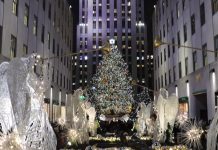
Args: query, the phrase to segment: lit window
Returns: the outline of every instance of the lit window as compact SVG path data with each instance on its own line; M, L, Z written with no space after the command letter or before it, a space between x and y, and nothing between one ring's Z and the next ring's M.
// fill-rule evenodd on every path
M29 18L29 7L26 3L25 5L24 16L24 25L27 26L28 26Z
M218 0L212 0L212 9L214 11L212 11L214 15L218 10Z
M16 53L17 41L16 36L15 38L12 34L11 36L11 45L10 58L12 58L16 57Z
M12 7L12 13L16 15L17 17L18 9L17 11L18 7L18 0L13 0Z
M37 31L38 23L38 18L34 15L33 28L33 34L36 35L37 35Z
M48 31L48 49L50 49L50 33Z
M23 47L23 56L24 56L28 53L28 49L27 45L24 44Z

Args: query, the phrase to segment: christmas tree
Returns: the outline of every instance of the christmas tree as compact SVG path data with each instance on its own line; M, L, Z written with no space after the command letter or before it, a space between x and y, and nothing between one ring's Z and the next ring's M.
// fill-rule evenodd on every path
M108 43L108 47L103 49L104 54L102 62L98 65L97 71L92 81L93 85L92 90L93 88L93 93L95 102L95 106L99 113L106 115L121 115L130 113L132 108L133 99L132 92L131 79L128 75L128 68L126 64L122 58L122 56L119 51L115 45L109 45Z

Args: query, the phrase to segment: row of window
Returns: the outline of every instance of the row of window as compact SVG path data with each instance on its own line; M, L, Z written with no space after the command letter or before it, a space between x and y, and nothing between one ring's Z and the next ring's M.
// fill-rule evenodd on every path
M63 24L62 22L61 34L63 38L64 39L66 44L70 47L72 47L70 38L69 36L71 35L67 35L67 31L66 28L64 33L64 29ZM29 7L25 2L24 15L24 25L28 27L29 25ZM38 18L35 14L34 16L33 25L33 34L36 35L37 35L38 27ZM17 17L18 9L18 2L17 0L13 0L12 7L12 13L16 15ZM44 44L44 42L45 26L43 25L42 24L41 36L41 40ZM51 19L51 4L49 4L49 7L48 18ZM48 47L50 50L50 33L48 33L48 38L49 42ZM56 18L56 12L54 12L54 24L55 26ZM59 24L57 28L58 33L59 32L60 24L60 18L59 20ZM68 17L68 27L69 25L69 20L70 20ZM43 2L44 5L45 1L45 0Z
M173 69L173 80L172 79L171 76L171 68L168 73L168 83L167 81L167 73L165 73L164 78L164 80L163 79L163 75L156 80L156 85L157 89L163 87L164 87L163 81L166 80L164 81L166 87L167 85L167 83L171 84L172 82L173 81L177 81L176 80L176 66L174 66ZM197 51L195 51L192 53L193 71L196 71L197 67L198 60ZM202 58L203 66L206 66L208 63L208 56L207 51L202 50ZM215 35L214 42L216 55L215 56L217 60L218 48L218 34L216 37ZM179 62L178 67L178 75L179 79L182 78L183 73L182 66L181 62ZM188 69L189 64L188 57L186 57L185 60L185 75L189 75L187 74L190 73ZM207 49L207 44L205 43L202 47L202 49ZM160 59L161 65L162 63L162 54L161 52ZM164 54L164 61L166 61L166 55L164 52L163 56ZM158 64L157 64L159 67L159 56L157 60ZM155 63L156 65L156 60ZM165 50L164 51L165 53Z
M66 77L61 72L60 74L58 70L57 69L56 76L56 81L57 85L58 85L69 90L71 89L71 80ZM54 72L54 67L52 67L52 82L55 82L55 72L54 74L55 70Z
M166 49L164 49L164 53L162 55L162 51L160 54L160 58L158 55L157 60L157 62L155 59L155 68L159 69L157 68L161 67L159 66L163 64L163 57L164 59L164 63L166 60L166 56L167 58L166 53ZM208 64L207 51L202 51L203 66L206 66ZM193 53L193 71L197 70L196 69L197 61L197 55L196 51L194 52ZM207 49L207 44L204 44L202 47L202 49ZM168 51L168 57L170 57L170 51ZM186 58L185 61L185 62L189 63L187 61L188 58ZM186 68L186 74L185 72L186 76L188 72ZM188 67L188 63L187 66L185 67Z
M191 30L192 36L196 31L196 24L195 19L195 15L194 13L191 17ZM205 14L204 3L202 3L201 8L201 25L204 25L205 23ZM160 35L161 41L163 37L164 39L166 35L166 31L164 31L167 30L167 33L169 33L169 29L168 20L167 18L167 29L166 29L165 28L165 23L163 26L163 36L161 30L160 31ZM187 24L184 24L183 26L184 42L188 41L187 40ZM178 44L179 46L181 42L180 41L180 31L177 32L177 38Z
M205 6L203 2L200 6L200 19L201 25L204 25L205 23ZM196 21L195 16L195 14L192 14L190 21L191 19L191 31L192 35L194 34L196 29L195 28L196 24L195 19ZM187 38L187 25L185 24L183 28L184 32L184 42L186 42ZM166 28L168 34L169 31L169 20L167 17L166 24ZM173 12L171 15L171 24L172 26L174 25ZM163 26L163 38L165 38L165 23ZM162 38L162 35L160 30L160 38ZM179 35L178 34L178 39L179 39ZM180 41L180 40L177 41L179 41L178 44Z
M178 19L180 16L180 11L179 6L180 2L182 3L182 9L184 12L186 5L186 1L188 0L182 0L182 1L177 1L176 4L176 18ZM159 7L159 20L161 20L161 8L162 10L163 15L165 11L165 6L167 9L168 5L168 0L164 0L162 1L162 5L163 6ZM204 4L203 2L200 6L200 10L201 22L202 20L201 24L204 24L205 20L205 16L204 18L205 14L204 16L205 12ZM215 14L218 10L218 0L211 0L212 9L212 13ZM173 13L173 11L171 11L171 21L172 25L174 24ZM165 5L166 3L166 7ZM158 18L158 16L156 17ZM156 20L158 21L158 19Z

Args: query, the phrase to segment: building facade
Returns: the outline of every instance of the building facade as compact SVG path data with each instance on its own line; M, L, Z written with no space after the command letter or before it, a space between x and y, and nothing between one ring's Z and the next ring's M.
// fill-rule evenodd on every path
M50 121L54 121L61 116L65 116L65 104L70 95L72 88L71 84L72 80L72 73L71 62L72 60L68 57L60 57L72 51L72 43L73 41L72 36L73 32L72 27L72 14L69 7L68 3L64 0L17 0L0 0L0 60L2 61L9 60L15 57L24 57L33 53L39 54L42 58L57 57L54 59L50 59L48 64L49 72L49 77L51 81L51 86L45 94L45 100L49 116ZM36 66L36 74L39 70ZM62 107L62 113L60 112Z
M161 41L165 42L167 44L163 44L159 47L154 49L154 80L155 90L157 91L161 88L166 88L170 93L176 93L179 99L180 105L179 104L180 113L188 114L189 118L195 118L203 120L211 120L215 113L218 103L217 75L218 71L217 55L218 45L218 0L158 0L153 14L153 31L154 37L159 37ZM182 45L192 47L192 48L183 47ZM199 50L193 49L195 48L199 48Z
M118 47L122 54L124 59L128 65L130 74L137 83L142 85L147 86L148 80L148 70L147 65L148 59L152 59L152 57L147 56L147 45L146 41L147 36L145 20L144 13L144 0L80 0L79 5L79 24L77 28L77 51L80 52L87 51L95 49L99 49L110 39L115 39ZM76 72L73 76L73 88L76 89L80 87L85 88L90 82L92 78L96 71L97 66L102 58L102 54L100 50L95 52L87 53L81 54L83 55L73 57L74 65L74 72Z

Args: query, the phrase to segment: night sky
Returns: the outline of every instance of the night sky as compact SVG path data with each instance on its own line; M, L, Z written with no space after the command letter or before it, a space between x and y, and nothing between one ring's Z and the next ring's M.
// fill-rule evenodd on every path
M147 25L148 31L148 47L149 53L152 53L153 40L152 39L152 14L154 6L156 0L144 0L145 2L145 17ZM71 6L72 4L72 9L74 16L74 33L76 33L76 27L78 24L79 15L78 17L79 11L79 0L66 0L68 1ZM76 34L74 34L74 46L76 45ZM76 47L74 47L74 49L75 51Z

